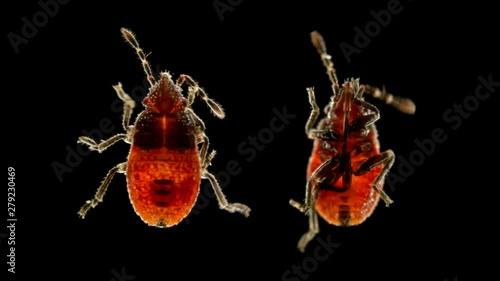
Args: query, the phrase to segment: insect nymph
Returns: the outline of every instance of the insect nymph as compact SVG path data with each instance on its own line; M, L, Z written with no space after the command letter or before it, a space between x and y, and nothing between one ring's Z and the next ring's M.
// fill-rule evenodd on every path
M411 100L395 96L375 87L360 84L358 79L348 79L340 87L331 57L327 52L323 37L316 31L311 33L312 42L318 51L325 66L332 85L333 95L329 103L325 108L326 117L320 120L315 128L320 111L317 105L313 88L307 88L309 100L312 110L305 127L308 138L314 140L313 151L308 163L307 174L307 180L304 203L300 203L294 200L290 200L290 204L305 213L309 214L309 230L300 239L298 245L299 250L303 252L308 244L319 231L318 214L329 223L338 226L351 226L360 224L371 215L380 199L384 201L387 206L393 202L383 190L384 178L393 164L395 157L392 150L381 152L376 129L374 124L380 117L379 110L373 105L364 100L363 95L368 94L385 102L392 105L403 113L411 114L415 113L415 105Z
M122 28L121 32L123 37L136 51L151 87L149 92L142 102L145 108L137 117L133 125L129 124L135 103L123 90L121 83L113 87L119 98L124 102L123 125L125 131L99 143L88 137L84 136L79 138L78 142L88 145L91 150L101 152L118 141L123 140L131 145L127 161L117 165L110 170L97 191L94 198L83 205L78 213L83 218L89 210L101 202L108 186L116 173L126 174L129 197L135 211L142 220L150 226L163 227L170 227L179 223L189 214L195 203L199 193L201 179L208 179L214 189L220 208L232 212L238 212L248 217L251 209L242 203L228 203L214 175L206 169L215 155L215 151L209 152L209 140L205 133L205 124L194 112L191 107L196 97L200 97L208 106L214 115L222 119L225 115L221 105L208 97L204 90L188 75L180 75L175 84L168 72L161 72L157 81L144 54L131 30ZM188 84L188 98L183 97L181 85Z

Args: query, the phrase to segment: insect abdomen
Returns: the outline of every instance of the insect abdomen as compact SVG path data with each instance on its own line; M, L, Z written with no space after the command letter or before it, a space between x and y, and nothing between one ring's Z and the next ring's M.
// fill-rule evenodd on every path
M373 189L373 183L382 170L382 166L378 166L362 175L352 175L351 184L347 190L342 189L343 184L342 177L330 187L324 188L319 190L316 208L320 216L333 225L342 226L346 226L359 225L369 217L373 212L379 200L379 194ZM370 132L367 136L356 139L349 139L349 144L345 153L350 159L351 169L356 170L371 156L379 153L378 148L377 134L375 129L372 125ZM334 152L325 149L322 140L316 140L314 144L313 152L309 161L308 172L308 178L326 160L334 156ZM353 153L353 149L361 149L362 143L366 150L361 153ZM341 144L335 143L331 145L337 147L337 152L341 151Z
M319 191L317 204L316 208L319 214L327 221L332 224L339 226L349 226L358 225L365 221L373 212L379 200L379 196L373 188L372 184L382 167L377 167L363 176L352 176L352 180L351 187L344 192L336 192L337 188L330 190L324 189ZM342 186L342 177L335 185L339 187Z
M175 225L188 215L194 204L198 195L201 178L200 173L200 159L194 136L183 124L166 117L158 117L154 123L149 120L143 123L139 120L136 126L137 130L134 134L134 141L128 158L127 177L130 200L136 212L144 221L150 225L161 227L169 227Z

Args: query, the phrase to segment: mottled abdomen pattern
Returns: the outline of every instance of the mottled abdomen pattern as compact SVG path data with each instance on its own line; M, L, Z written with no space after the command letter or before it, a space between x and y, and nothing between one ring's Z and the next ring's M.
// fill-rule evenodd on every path
M189 149L181 150L169 149L162 147L158 149L144 150L134 146L129 156L129 165L127 171L128 190L131 201L136 212L147 224L159 227L169 227L177 224L187 216L196 202L201 179L200 174L200 158L196 147Z

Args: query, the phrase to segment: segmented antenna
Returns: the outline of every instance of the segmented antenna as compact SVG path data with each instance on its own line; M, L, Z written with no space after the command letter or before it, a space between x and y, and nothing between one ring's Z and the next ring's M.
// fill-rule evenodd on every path
M326 67L329 78L332 83L332 89L333 87L334 96L339 90L339 86L338 79L336 75L336 71L331 57L327 52L326 45L322 36L319 32L315 31L310 33L312 43L315 47L320 55L324 66Z
M365 89L364 93L372 95L373 97L385 102L385 103L390 105L394 107L398 110L406 114L414 114L416 110L416 107L413 101L407 98L396 96L386 91L385 87L384 85L381 91L379 88L368 85L363 85Z
M149 63L146 58L148 58L147 57L137 41L135 36L133 32L125 28L121 28L120 30L125 40L135 49L138 56L142 64L144 71L147 75L147 79L151 86L155 85L156 81L154 77Z

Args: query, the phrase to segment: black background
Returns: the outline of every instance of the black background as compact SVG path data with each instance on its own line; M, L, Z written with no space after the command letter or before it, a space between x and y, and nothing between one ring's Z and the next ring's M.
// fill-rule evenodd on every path
M385 190L397 202L387 209L381 204L366 222L356 227L338 228L321 221L319 238L341 244L307 276L308 280L451 280L457 276L461 280L484 280L493 267L482 254L491 250L496 208L493 192L497 185L493 174L496 161L497 92L479 104L455 131L443 117L444 112L474 95L479 75L498 81L498 25L493 8L477 2L440 6L428 5L418 1L401 1L402 10L348 63L339 46L342 41L354 46L355 26L362 28L374 18L369 11L387 9L387 1L370 1L369 5L354 1L339 1L321 5L300 1L272 4L261 1L242 1L220 19L211 1L184 1L179 3L144 1L106 5L79 1L68 2L15 53L7 35L10 31L22 36L22 17L32 18L42 8L34 1L4 8L4 53L8 60L4 67L4 111L3 140L8 166L16 168L16 276L18 280L30 274L38 278L109 281L123 269L136 280L177 280L181 279L258 280L299 280L297 275L283 273L310 260L319 244L314 240L303 255L296 248L297 241L307 229L307 218L288 205L289 198L302 199L304 195L305 171L312 144L304 135L304 126L310 111L305 88L314 85L321 108L330 97L329 82L317 53L310 44L309 33L316 29L323 34L341 80L360 76L362 83L378 86L386 85L389 91L413 99L417 105L416 115L406 116L375 100L383 118L377 122L382 150L393 149L396 155L406 158L418 148L413 141L430 138L435 128L442 128L448 137L404 180ZM149 228L134 212L128 198L125 177L117 174L103 201L82 220L76 214L80 206L92 196L108 170L126 159L129 146L122 141L100 154L94 152L86 156L59 180L52 166L55 162L66 165L66 147L76 148L76 140L83 130L96 129L103 118L110 118L115 129L104 137L121 132L121 111L114 110L111 105L117 98L111 86L120 81L127 92L144 83L144 74L135 53L121 38L119 27L127 27L135 32L153 67L170 71L175 77L183 73L193 76L210 96L224 106L228 117L217 120L200 101L193 106L205 123L212 146L218 153L209 170L215 173L225 170L225 164L232 159L240 163L241 173L231 177L224 191L229 201L246 203L253 209L249 218L219 210L214 198L199 214L189 216L189 221L168 229ZM297 116L248 162L249 155L238 152L239 145L269 126L274 109L281 109ZM7 240L2 238L1 251L4 262L8 253ZM390 172L398 174L399 159ZM135 114L142 109L139 98Z

